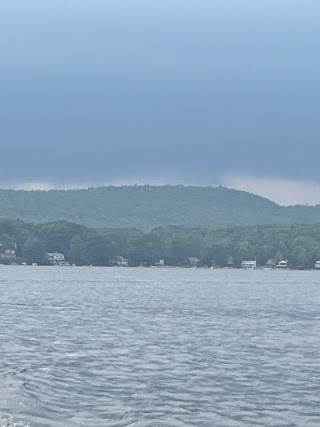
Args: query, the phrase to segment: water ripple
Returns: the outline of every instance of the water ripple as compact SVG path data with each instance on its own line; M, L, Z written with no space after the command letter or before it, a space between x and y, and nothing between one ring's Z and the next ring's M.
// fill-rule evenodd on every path
M319 276L311 272L256 272L167 269L16 268L2 267L0 285L0 333L1 351L0 374L0 427L85 427L128 426L142 427L215 426L291 426L320 426L320 295Z

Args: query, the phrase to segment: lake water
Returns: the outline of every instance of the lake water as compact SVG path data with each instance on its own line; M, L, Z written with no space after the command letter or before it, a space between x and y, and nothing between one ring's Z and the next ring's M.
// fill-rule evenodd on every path
M61 427L85 426L90 427L123 426L147 427L210 426L320 426L320 272L215 270L138 268L0 267L0 426Z

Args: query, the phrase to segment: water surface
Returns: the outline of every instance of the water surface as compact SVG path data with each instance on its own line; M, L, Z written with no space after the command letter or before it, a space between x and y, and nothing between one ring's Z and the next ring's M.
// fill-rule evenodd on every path
M123 426L149 427L208 426L302 426L320 426L320 272L260 271L136 268L0 267L0 426L61 427L85 426L90 427Z

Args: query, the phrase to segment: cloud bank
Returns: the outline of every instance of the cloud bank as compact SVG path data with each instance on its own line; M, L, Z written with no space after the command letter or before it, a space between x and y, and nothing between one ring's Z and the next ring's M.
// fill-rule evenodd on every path
M260 184L257 193L275 188L275 180L280 179L283 196L273 195L284 203L295 196L298 182L300 202L317 200L316 182L320 182L318 159L320 155L320 59L318 52L320 3L309 0L212 0L156 0L64 1L58 0L18 2L3 0L0 5L0 38L7 41L1 47L0 90L0 182L4 186L59 187L125 182L182 183L200 185L218 185L227 174L236 177L258 177ZM241 178L241 185L251 188L256 179L246 182ZM240 186L238 178L230 184Z

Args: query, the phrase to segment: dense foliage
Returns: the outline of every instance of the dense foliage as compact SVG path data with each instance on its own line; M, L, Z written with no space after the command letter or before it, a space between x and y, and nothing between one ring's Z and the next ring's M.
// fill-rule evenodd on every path
M69 262L79 265L113 265L118 256L128 257L130 265L139 265L140 263L153 264L163 258L167 265L181 265L186 264L189 257L194 256L199 258L203 264L225 266L229 257L233 257L235 264L239 266L242 260L256 259L259 265L264 265L268 259L273 258L278 261L282 259L289 260L291 268L312 268L316 260L320 260L320 224L306 225L293 224L289 225L229 226L209 228L175 226L159 227L147 232L136 229L90 229L82 225L61 221L36 225L18 220L11 220L1 219L0 224L0 242L7 247L17 242L17 254L21 263L23 259L29 263L36 262L41 263L45 262L45 252L63 252Z
M305 206L282 207L261 197L244 192L224 188L172 186L145 186L102 187L79 190L24 191L0 190L0 217L23 220L36 223L54 221L61 219L94 227L133 227L149 230L155 227L169 225L181 225L207 227L226 224L245 224L302 223L320 223L320 206L313 207Z

